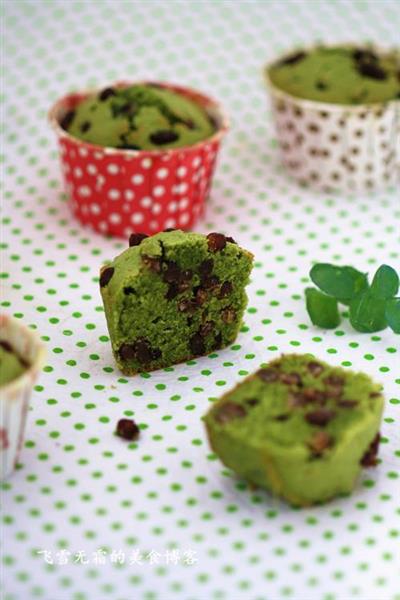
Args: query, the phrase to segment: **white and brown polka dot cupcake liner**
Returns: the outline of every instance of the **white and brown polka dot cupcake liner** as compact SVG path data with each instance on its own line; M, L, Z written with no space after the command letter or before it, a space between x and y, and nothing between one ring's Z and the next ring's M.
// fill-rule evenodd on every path
M352 106L324 103L298 98L279 90L267 80L267 84L270 91L274 119L283 162L288 172L303 185L308 185L323 191L359 192L377 190L398 185L400 172L400 100L395 100L380 104Z
M72 136L61 127L60 123L65 115L87 97L88 93L71 94L59 100L50 110L49 118L58 138L62 171L67 192L73 213L84 224L103 234L126 237L135 232L152 234L167 228L191 229L204 210L210 190L217 157L221 141L228 128L228 120L219 104L210 98L188 88L157 82L158 85L184 95L198 103L206 110L216 127L215 133L210 137L191 146L161 150L132 150L103 147L87 143ZM126 83L117 83L114 87L131 85Z
M26 421L31 396L34 385L44 365L46 354L45 346L35 332L22 325L18 320L3 313L0 317L0 342L7 343L27 364L26 370L19 377L0 387L0 403L1 411L0 434L0 480L6 479L14 470L23 445Z

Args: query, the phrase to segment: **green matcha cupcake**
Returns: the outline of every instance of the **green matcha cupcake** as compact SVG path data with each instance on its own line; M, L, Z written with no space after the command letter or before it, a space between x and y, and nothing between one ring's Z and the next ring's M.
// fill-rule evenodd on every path
M118 366L123 373L130 375L169 366L224 347L233 342L238 334L247 300L245 290L252 266L252 254L237 245L233 239L218 233L204 235L174 230L160 233L151 237L141 234L133 234L130 239L130 247L101 270L100 285L113 352Z
M202 106L188 97L173 90L149 82L122 87L107 87L99 93L90 95L64 116L61 126L73 136L83 141L100 146L132 150L151 150L177 148L190 146L211 136L215 131L215 126Z
M280 90L294 96L308 100L344 105L363 105L387 102L400 99L400 52L393 51L384 53L379 53L367 47L342 46L318 46L308 51L299 51L284 57L274 63L269 67L268 74L271 83Z
M284 164L291 175L304 186L310 185L325 192L361 192L398 185L398 166L400 162L400 147L398 143L398 116L400 108L400 50L379 50L371 46L348 45L320 46L299 50L283 56L265 67L264 72L271 98L277 134Z
M351 493L362 467L375 464L379 440L379 430L384 402L380 385L375 383L366 375L331 366L308 355L283 355L249 377L214 404L204 419L212 449L229 468L254 485L264 487L294 505L305 506L326 501L337 495Z

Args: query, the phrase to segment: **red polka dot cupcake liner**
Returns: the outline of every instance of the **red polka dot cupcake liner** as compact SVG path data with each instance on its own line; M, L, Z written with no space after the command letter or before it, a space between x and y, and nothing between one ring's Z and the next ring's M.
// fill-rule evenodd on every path
M362 192L383 189L398 186L400 174L400 101L396 100L377 104L350 106L320 102L298 98L279 89L270 82L266 67L265 75L271 99L274 121L283 162L289 174L305 186L310 186L323 192Z
M0 480L5 479L14 471L23 445L26 421L33 387L45 363L46 353L45 346L35 332L21 324L18 320L3 313L0 317L0 341L9 343L14 351L26 361L28 365L25 371L19 377L0 387L0 401L1 411L0 434Z
M70 94L57 101L49 113L49 120L57 135L60 153L61 166L66 189L72 211L80 222L103 234L126 237L135 232L153 234L167 228L191 229L204 211L206 201L209 195L220 143L228 128L228 120L219 104L211 98L189 88L157 82L158 85L186 96L202 106L215 124L216 130L212 136L191 146L162 150L131 150L103 147L87 143L72 136L59 125L63 116L88 96L88 92ZM130 85L125 83L116 83L114 87Z

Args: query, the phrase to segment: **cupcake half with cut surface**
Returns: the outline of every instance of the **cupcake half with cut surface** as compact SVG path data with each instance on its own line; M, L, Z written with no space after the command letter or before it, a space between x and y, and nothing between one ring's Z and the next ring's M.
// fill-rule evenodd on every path
M328 46L321 45L308 49L301 49L280 58L267 66L264 71L272 101L273 113L284 164L292 175L303 184L325 190L356 191L373 190L398 184L400 164L400 50L379 50L369 46L348 45Z
M58 136L63 174L73 211L80 220L102 233L123 236L139 231L151 234L169 227L191 228L203 211L210 190L212 177L221 140L228 127L227 119L219 105L207 96L188 88L163 83L141 82L132 84L118 83L95 92L71 94L57 102L50 112L50 120Z

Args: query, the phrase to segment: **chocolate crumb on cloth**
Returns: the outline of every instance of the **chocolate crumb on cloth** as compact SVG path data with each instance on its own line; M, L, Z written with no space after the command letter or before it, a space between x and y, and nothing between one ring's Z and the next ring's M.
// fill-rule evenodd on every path
M100 286L114 357L121 371L128 375L169 366L227 346L235 340L241 325L247 299L245 288L248 282L253 260L252 254L238 246L234 240L219 233L202 234L172 230L149 237L138 233L132 235L129 241L130 247L100 271Z
M137 424L131 419L123 418L118 421L115 433L118 436L124 439L131 441L137 440L140 434L140 430Z
M214 404L204 418L211 447L226 466L251 483L266 488L294 505L306 506L322 502L353 489L362 466L376 465L379 439L379 430L384 401L379 384L375 384L366 374L352 372L339 367L333 367L308 355L282 355L248 377Z

